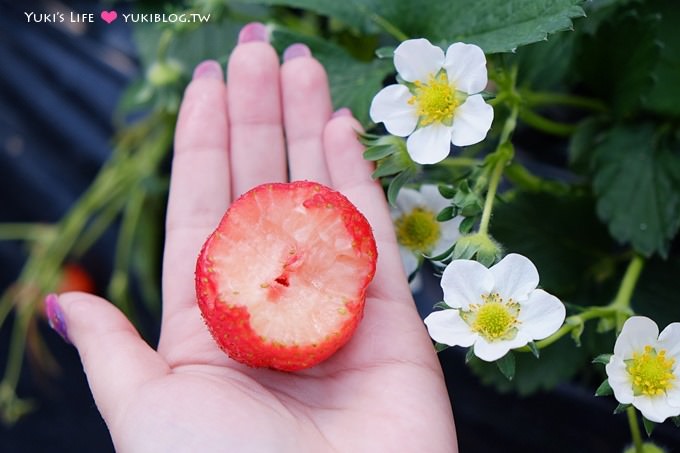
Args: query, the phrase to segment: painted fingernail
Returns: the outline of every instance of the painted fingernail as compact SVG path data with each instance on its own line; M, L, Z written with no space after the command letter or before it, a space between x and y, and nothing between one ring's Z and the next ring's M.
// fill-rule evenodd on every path
M268 35L266 27L264 24L257 22L253 22L244 26L239 33L238 39L238 43L241 44L249 42L268 42Z
M350 109L346 107L342 107L334 112L333 113L331 117L333 118L342 117L348 117L352 116L351 110Z
M295 58L302 57L307 57L311 56L311 52L308 46L304 44L300 43L295 43L297 44L293 44L286 48L283 54L283 60L288 61Z
M214 79L221 80L223 76L221 66L217 61L213 60L205 60L196 66L193 73L193 79Z
M62 337L67 343L71 343L68 337L66 324L64 314L59 304L57 294L48 294L45 299L45 309L50 327Z

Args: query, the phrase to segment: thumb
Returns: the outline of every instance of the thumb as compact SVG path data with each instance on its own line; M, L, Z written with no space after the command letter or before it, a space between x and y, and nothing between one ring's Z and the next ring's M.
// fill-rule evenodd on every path
M68 342L72 343L77 349L94 398L103 417L108 424L114 420L119 409L141 384L169 373L169 367L162 357L145 342L130 322L116 306L106 300L90 294L79 292L70 292L59 295L49 294L45 300L45 307L50 326Z

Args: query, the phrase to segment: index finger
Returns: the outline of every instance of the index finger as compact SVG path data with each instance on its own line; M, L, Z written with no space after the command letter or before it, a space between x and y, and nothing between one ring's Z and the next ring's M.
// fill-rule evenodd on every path
M212 233L228 206L230 198L229 162L228 149L228 127L226 107L226 91L221 68L216 61L206 61L195 69L194 78L185 91L177 123L166 224L166 241L163 268L163 310L161 346L168 330L173 330L173 319L176 313L187 308L195 309L194 269L197 257L204 241ZM186 319L182 319L179 324L186 323Z

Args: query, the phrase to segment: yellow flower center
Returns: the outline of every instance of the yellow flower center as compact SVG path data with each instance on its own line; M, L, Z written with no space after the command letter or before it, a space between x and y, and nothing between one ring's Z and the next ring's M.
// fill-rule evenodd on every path
M461 316L470 326L473 331L478 333L485 339L490 342L501 340L508 340L515 337L519 323L518 318L520 307L513 299L503 300L498 293L490 293L492 294L482 295L482 304L471 304L468 311L461 311Z
M456 109L460 104L460 100L454 87L448 81L446 73L443 71L436 76L432 74L427 82L415 81L414 95L409 99L408 103L412 105L416 104L421 126L426 126L437 122L444 123L451 123Z
M435 213L423 207L417 207L410 212L403 215L395 221L395 226L397 237L399 244L415 252L426 253L432 251L438 240L441 234L439 222L436 219Z
M627 362L627 370L631 378L633 386L634 395L637 396L641 395L652 396L662 395L672 387L673 382L676 378L672 371L675 360L665 356L666 352L664 349L657 351L647 344L642 353L634 353L632 359Z

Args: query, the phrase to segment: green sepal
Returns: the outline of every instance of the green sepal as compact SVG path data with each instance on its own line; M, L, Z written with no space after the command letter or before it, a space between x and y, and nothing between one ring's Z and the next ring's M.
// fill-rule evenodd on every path
M475 356L473 347L471 347L466 351L465 362L467 365Z
M367 147L363 154L364 159L372 161L376 161L386 157L394 153L397 149L393 145L389 144L384 144L380 145L375 145Z
M448 206L446 207L440 211L436 218L437 222L445 222L451 220L455 216L454 207L452 206Z
M377 179L386 176L393 175L402 171L406 169L407 165L400 159L398 159L396 155L393 154L388 157L378 162L377 167L372 174L372 179Z
M618 414L623 412L627 410L631 405L629 404L618 404L613 413L614 414Z
M581 322L577 324L575 328L571 331L571 336L573 340L577 347L581 347L581 336L583 333L585 326L585 324L582 320Z
M676 427L680 428L680 416L675 416L670 418L672 422L673 422Z
M439 301L433 305L433 309L451 309L453 308L449 306L443 301Z
M402 187L410 181L415 175L415 169L411 168L408 168L396 176L390 181L387 192L387 198L390 205L396 206L396 199L398 194Z
M596 390L595 395L596 396L605 396L612 395L613 391L608 381L608 379L605 379Z
M477 220L478 220L476 215L472 217L467 217L460 223L459 228L459 232L462 234L467 234L471 231L475 224Z
M439 184L438 187L439 193L445 198L450 199L454 197L456 192L456 189L451 186L442 184Z
M395 48L391 46L385 46L379 48L375 50L375 54L377 58L382 59L394 58L393 57Z
M605 365L608 364L613 354L601 354L599 355L593 359L591 363L596 364L601 364Z
M435 350L437 353L442 351L450 347L451 346L441 343L435 342L434 345Z
M614 317L602 317L599 321L595 330L599 333L605 333L614 330L616 327L616 321Z
M425 258L431 261L442 261L446 259L450 256L453 251L455 247L455 244L451 246L446 250L440 254L433 256L424 255Z
M540 357L540 351L535 342L534 341L530 341L527 345L536 359L539 359Z
M643 415L642 419L643 425L645 429L645 431L648 437L650 437L656 426L656 423L653 422L649 420L645 417Z
M495 362L498 368L501 372L507 379L511 381L514 377L515 373L515 358L513 352L508 352L506 355L499 359Z

